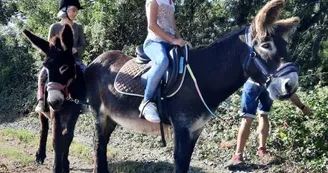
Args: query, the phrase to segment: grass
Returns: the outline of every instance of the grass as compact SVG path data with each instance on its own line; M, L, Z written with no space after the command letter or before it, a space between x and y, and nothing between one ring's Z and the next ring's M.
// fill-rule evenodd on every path
M93 160L91 159L93 158L91 148L90 148L85 145L78 143L74 141L73 141L70 147L70 155L77 156L77 158L78 158L85 161L86 162L90 164L92 164Z
M25 130L19 130L7 128L0 130L0 154L1 158L6 158L5 161L8 162L14 162L15 165L25 166L28 165L34 161L34 155L29 154L25 149L29 146L32 145L36 144L36 136ZM25 145L22 147L17 145ZM6 165L3 162L2 165ZM4 160L1 161L4 162Z
M29 154L27 150L33 150L33 152L36 152L39 140L39 136L30 132L26 130L7 128L3 129L0 129L0 156L6 158L7 160L17 162L24 166L34 161L34 154ZM92 153L91 148L85 145L73 141L70 147L70 156L76 157L88 163L92 163ZM49 134L47 144L47 156L52 155L50 150L52 149L51 136Z
M9 128L5 128L0 131L4 136L1 137L7 136L6 137L18 139L19 141L20 142L28 144L35 144L37 138L35 134L33 134L30 132L26 130L18 130Z
M23 151L20 150L16 147L2 146L0 146L0 154L2 157L6 157L9 160L13 160L17 163L18 162L21 166L25 166L31 163L33 163L34 159L34 156L28 154Z

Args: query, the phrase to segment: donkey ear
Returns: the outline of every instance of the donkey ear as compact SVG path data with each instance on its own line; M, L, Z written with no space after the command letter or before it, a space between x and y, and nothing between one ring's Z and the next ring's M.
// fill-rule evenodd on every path
M277 21L276 23L275 21L275 25L277 26L276 32L279 33L287 40L291 33L293 33L300 22L300 21L299 17L293 17L286 19Z
M49 42L37 36L28 30L24 29L23 31L24 35L28 38L31 43L38 48L43 52L46 53L48 52L50 48L49 46Z
M71 49L72 49L74 43L73 36L73 32L71 26L67 24L65 24L62 34L62 41L66 48L70 50Z
M286 0L272 0L266 4L258 13L254 19L253 24L252 22L253 28L253 32L255 32L256 36L257 37L261 39L266 37L266 35L274 32L274 21L275 23L278 19L282 9L285 6Z

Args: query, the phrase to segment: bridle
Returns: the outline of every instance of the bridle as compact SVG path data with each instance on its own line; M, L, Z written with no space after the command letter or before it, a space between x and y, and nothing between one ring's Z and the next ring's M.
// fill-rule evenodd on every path
M265 83L259 83L267 88L270 84L273 79L279 77L283 76L290 73L294 72L298 73L298 69L295 64L288 62L290 63L285 63L274 72L272 73L269 72L267 67L257 55L256 50L255 52L254 46L252 42L251 32L249 31L250 29L248 26L245 31L245 37L249 50L249 56L247 56L245 60L242 60L242 64L245 72L248 73L250 64L254 63L256 67L257 67L264 77L265 79Z
M64 96L67 101L71 101L76 103L76 102L71 96L69 89L69 87L74 80L75 79L77 78L76 67L76 62L74 65L74 77L70 78L65 85L61 84L57 82L50 82L45 86L47 86L47 90L48 92L52 90L56 90L61 91L64 95Z

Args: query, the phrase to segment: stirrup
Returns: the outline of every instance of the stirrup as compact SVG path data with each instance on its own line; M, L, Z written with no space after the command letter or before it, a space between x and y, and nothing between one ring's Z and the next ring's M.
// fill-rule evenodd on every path
M160 120L158 109L156 104L150 101L145 101L147 102L142 102L140 105L139 109L141 116L142 114L144 118L148 121L154 123L159 123L161 122L161 118ZM148 108L145 107L148 106Z
M142 105L139 105L139 109L140 113L139 114L139 118L140 118L144 117L143 113L146 106L150 101L151 100L149 100L145 101L146 102L142 101L141 104L143 104L141 111L140 110L140 106Z

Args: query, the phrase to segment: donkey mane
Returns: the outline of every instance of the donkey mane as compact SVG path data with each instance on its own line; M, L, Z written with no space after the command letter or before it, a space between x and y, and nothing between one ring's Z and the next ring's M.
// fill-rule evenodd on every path
M198 51L204 49L211 48L215 48L219 47L223 44L225 44L224 42L232 40L234 35L238 35L242 33L243 31L244 33L245 28L240 28L238 29L237 29L231 32L223 34L223 35L218 37L216 40L211 43L207 45L199 46L192 49L193 50Z
M243 31L244 33L245 28L240 28L242 29L238 29L228 33L220 37L215 41L209 45L209 47L214 46L221 46L219 45L224 44L223 42L232 40L233 38L233 36L241 34Z
M196 48L191 50L192 52L190 59L190 61L196 61L196 62L210 60L217 62L226 63L237 60L236 57L240 57L243 52L242 48L238 50L242 52L236 52L236 46L242 43L244 43L240 40L239 36L242 35L245 30L245 26L244 28L238 29L219 38L218 39L207 46ZM195 57L202 57L203 54L203 56L202 60L195 60L198 58L192 58ZM247 50L249 49L244 49ZM210 64L213 65L215 64Z

